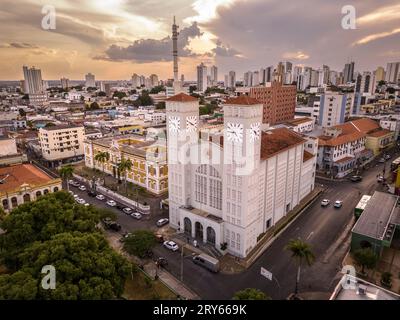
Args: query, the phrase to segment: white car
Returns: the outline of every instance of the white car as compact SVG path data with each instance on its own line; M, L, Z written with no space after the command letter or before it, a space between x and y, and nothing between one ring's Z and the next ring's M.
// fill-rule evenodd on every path
M321 206L325 207L329 205L330 201L331 200L325 199L324 198L321 202Z
M123 208L122 210L125 214L130 215L134 212L133 211L131 208L127 207Z
M82 184L79 188L79 190L84 191L86 191L86 187L83 185Z
M76 194L73 195L74 199L78 199L80 197Z
M379 175L377 179L377 180L379 183L384 181L384 177L381 175Z
M97 198L95 199L102 200L100 201L105 200L105 196L101 194L99 194L95 197Z
M86 202L84 199L78 198L77 197L76 202L79 204L84 205Z
M116 206L116 202L113 200L109 200L105 203L108 205L112 207L115 207Z
M163 244L164 247L170 250L175 251L179 250L179 248L177 244L175 242L171 241L165 241Z
M83 205L87 207L91 205L89 203L86 203Z
M334 206L335 208L339 208L342 207L343 201L339 200L337 200L336 202L335 200Z
M386 161L387 160L391 158L391 155L390 154L386 154L385 157Z
M138 220L139 220L143 217L142 216L140 213L136 212L135 212L130 215L130 216Z

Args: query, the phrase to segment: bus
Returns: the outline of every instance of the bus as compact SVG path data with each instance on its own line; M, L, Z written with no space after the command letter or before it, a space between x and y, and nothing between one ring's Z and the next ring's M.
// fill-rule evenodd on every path
M363 195L356 207L355 206L354 212L356 219L358 219L364 210L369 200L370 200L371 196L367 195Z

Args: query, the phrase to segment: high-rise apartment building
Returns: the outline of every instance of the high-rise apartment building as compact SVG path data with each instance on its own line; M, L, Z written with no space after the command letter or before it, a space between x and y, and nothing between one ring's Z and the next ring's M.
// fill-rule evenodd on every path
M207 88L207 67L202 63L198 66L197 67L197 90L201 92L204 92Z
M385 81L391 83L396 83L399 81L400 77L400 62L392 62L394 63L389 63L387 64Z
M35 67L29 68L27 66L23 66L24 80L24 93L29 94L39 94L44 93L43 83L41 71L40 69L36 69Z
M66 90L69 89L69 79L63 77L63 78L60 79L62 89Z
M85 77L85 84L86 88L92 87L96 87L95 77L96 76L90 73L88 73Z
M354 69L355 63L353 62L349 62L351 63L346 63L344 69L343 73L344 75L344 82L345 84L349 82L353 82L354 80Z
M323 127L328 127L333 126L344 123L351 115L351 109L353 105L353 94L345 94L338 92L334 92L328 91L320 96L320 100L314 101L314 106L313 115L316 120L317 124Z
M158 86L159 82L158 76L155 74L151 74L150 77L150 82L152 87Z
M212 66L210 70L210 82L212 86L217 86L218 82L218 68L216 66Z
M140 87L140 79L139 74L138 76L135 72L132 76L131 81L132 88L136 89L136 88Z
M295 111L297 90L295 85L283 85L278 82L273 82L268 86L259 86L250 88L249 96L256 99L262 103L263 103L263 123L268 123L271 125L293 119Z

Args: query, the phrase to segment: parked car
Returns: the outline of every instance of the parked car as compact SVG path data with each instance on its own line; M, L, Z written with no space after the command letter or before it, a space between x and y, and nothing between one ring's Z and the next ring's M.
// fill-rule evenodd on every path
M384 177L381 175L379 175L377 179L378 183L380 183L384 181Z
M122 210L126 207L121 204L117 203L115 207L119 210L124 211Z
M173 241L165 241L163 244L164 247L175 252L175 251L179 250L179 246Z
M161 218L163 219L159 219L156 224L158 227L161 227L169 223L169 219L167 218Z
M88 191L87 194L91 197L96 197L97 194L92 190Z
M220 267L220 265L219 260L216 259L208 255L204 254L200 254L193 257L193 261L194 263L203 267L209 270L209 271L217 273L219 271Z
M383 157L378 160L379 163L384 163L385 161L385 159Z
M120 231L122 227L117 223L109 218L104 218L103 221L104 226L106 229L110 229L114 231Z
M391 155L390 154L386 154L385 157L386 161L387 160L391 158Z
M360 176L355 175L353 176L349 179L353 182L358 182L362 181L362 177Z
M79 190L84 191L86 191L86 187L84 185L80 185L82 186L79 186Z
M74 199L76 199L80 197L76 194L73 195Z
M89 207L91 205L89 203L85 203L84 206Z
M133 211L131 208L127 207L123 208L122 211L128 215L130 215L134 212Z
M340 200L336 200L334 204L334 207L337 208L341 208L343 203L344 202Z
M168 265L168 261L164 258L162 257L158 257L156 261L156 265L160 267L166 267Z
M101 194L98 194L96 197L97 199L103 201L101 200L105 200L105 196Z
M69 180L68 183L73 186L78 187L80 185L77 181L73 180Z
M84 199L80 198L76 198L76 202L79 204L84 205L86 202Z
M132 217L136 219L139 220L143 217L142 216L140 213L136 212L135 212L131 214L131 218Z
M321 206L325 207L329 205L330 201L331 200L325 199L324 198L321 202Z
M115 207L117 205L115 201L113 200L109 200L105 203L108 205L112 207Z

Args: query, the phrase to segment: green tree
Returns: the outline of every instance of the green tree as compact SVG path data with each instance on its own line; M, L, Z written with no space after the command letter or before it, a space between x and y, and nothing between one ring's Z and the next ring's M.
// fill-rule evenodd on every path
M73 300L82 299L118 299L123 292L125 279L129 273L130 266L125 259L110 248L107 241L95 226L99 221L100 213L94 208L77 205L72 196L65 192L60 192L40 197L37 201L21 205L5 218L0 226L7 232L0 237L0 258L11 273L0 276L0 299L69 299ZM56 270L56 290L43 290L39 284L43 277L41 270L44 265L53 265Z
M122 158L118 165L118 169L120 173L124 178L125 190L125 194L127 194L127 175L129 171L131 171L133 164L131 160L129 159Z
M362 269L361 272L363 275L365 272L365 268L369 269L373 269L376 265L378 258L377 256L371 248L361 248L356 250L355 250L353 254L353 257L357 265L361 266Z
M113 98L117 97L117 98L121 100L122 99L126 97L126 93L124 92L115 91L113 95Z
M150 90L150 94L157 94L162 91L165 91L165 87L163 85L159 85L154 87Z
M106 185L105 174L105 163L109 161L110 157L110 154L107 152L100 152L96 154L94 159L102 164L103 180L104 187Z
M156 243L156 239L154 233L148 230L136 230L127 237L124 241L124 248L128 253L139 257L144 258L149 250L150 250L154 247Z
M270 296L269 298L265 293L258 289L252 288L246 288L246 289L238 291L234 294L233 299L234 300L270 300Z
M94 102L90 104L89 109L92 110L96 110L100 109L100 107L98 103L96 102Z
M142 90L142 91L137 100L135 100L134 105L138 107L141 106L149 106L154 104L154 103L153 99L149 96L149 94L147 90Z
M98 92L97 96L102 97L103 97L107 96L106 92L102 91Z
M285 248L287 250L291 251L293 258L297 266L297 270L295 290L294 294L297 295L300 280L301 268L304 262L306 262L308 266L312 265L315 259L314 255L309 244L305 242L300 239L291 239Z
M51 127L56 126L54 123L50 122L48 122L45 126L45 128L47 128Z
M26 115L26 113L24 109L20 108L19 109L19 113L21 117L25 117Z
M386 84L386 81L382 80L381 79L378 83L378 86L382 86Z
M61 167L59 170L60 177L66 182L68 192L70 190L68 180L72 178L73 176L74 168L70 165L66 165L68 166Z

